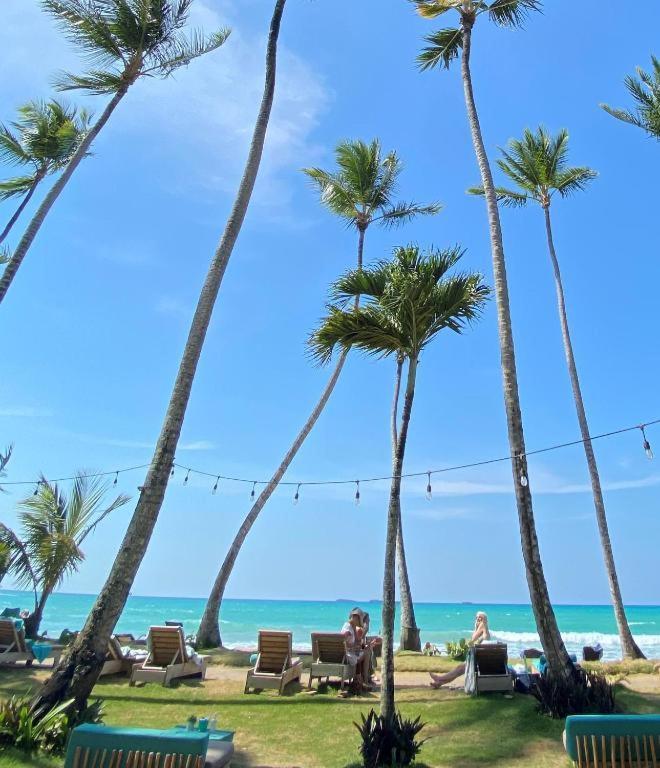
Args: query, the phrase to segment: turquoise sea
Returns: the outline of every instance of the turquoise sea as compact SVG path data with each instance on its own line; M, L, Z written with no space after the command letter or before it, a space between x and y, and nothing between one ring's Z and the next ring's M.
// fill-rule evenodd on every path
M254 648L259 628L287 629L292 631L296 648L309 648L311 631L338 631L354 603L349 601L334 601L242 600L229 599L224 601L221 619L221 630L224 644L229 647ZM539 644L530 605L417 603L416 614L423 642L429 641L438 645L470 635L476 610L486 610L490 626L496 637L508 643L510 655L515 655L523 648ZM556 605L555 609L561 632L570 651L580 652L583 645L600 642L608 659L620 657L620 648L611 606ZM136 637L147 632L149 626L169 620L183 621L187 633L195 633L204 607L204 599L131 596L117 626L117 631L133 633ZM66 628L73 630L81 629L95 596L59 593L52 596L47 605L42 627L52 638ZM660 606L628 606L627 613L636 641L650 658L660 658ZM0 589L0 607L30 607L31 593ZM372 616L372 629L377 632L380 627L380 603L368 602L360 606Z

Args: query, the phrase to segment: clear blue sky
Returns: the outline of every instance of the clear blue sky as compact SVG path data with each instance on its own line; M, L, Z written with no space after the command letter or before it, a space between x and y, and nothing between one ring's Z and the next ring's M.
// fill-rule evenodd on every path
M265 0L195 0L195 20L209 29L229 23L235 31L225 47L166 82L148 80L130 92L54 209L1 309L0 443L15 445L8 480L69 474L79 468L112 469L147 462L158 432L200 285L222 228L239 178L262 86L263 49L272 3ZM212 472L268 478L324 386L328 372L311 366L303 343L322 312L329 282L354 262L355 235L322 210L298 169L310 164L331 167L338 139L378 137L405 160L401 197L444 203L441 215L392 232L368 232L366 260L383 258L398 243L466 246L465 264L492 278L485 210L463 191L478 180L457 70L419 74L413 62L423 34L439 26L417 18L407 2L289 0L282 28L281 72L264 161L252 206L225 278L190 401L177 461ZM474 34L473 74L487 148L492 153L526 126L570 129L572 160L601 172L588 192L554 207L557 248L563 269L575 346L593 434L660 417L657 286L660 273L657 227L659 145L598 109L598 103L627 104L622 78L656 52L660 8L622 4L553 0L520 31L497 30L482 23ZM262 514L238 561L228 592L231 597L368 598L380 596L388 485L362 487L362 504L355 507L352 487L303 489L300 505L292 505L292 488L280 489ZM509 468L498 466L444 475L430 503L424 499L425 478L404 483L403 506L412 585L417 600L528 601ZM480 324L462 337L441 336L423 357L406 464L413 472L507 454L494 305ZM528 449L573 439L579 435L565 367L540 210L502 213ZM177 472L133 591L146 595L204 595L249 504L249 486L226 485L213 497L210 482L192 478L186 488ZM553 600L560 602L606 602L608 597L582 449L578 447L533 458L529 467L541 546ZM287 475L292 480L365 477L389 472L389 415L394 363L366 360L352 353L331 402ZM638 432L596 443L624 597L631 603L658 603L657 566L660 428L649 430L659 460L646 460ZM26 99L47 96L54 71L81 65L33 0L4 0L0 9L0 118L6 122ZM86 545L87 562L65 589L93 593L104 581L134 504L120 509ZM20 490L0 496L0 516L11 524ZM118 488L135 496L143 474L123 475ZM14 203L0 209L4 221Z

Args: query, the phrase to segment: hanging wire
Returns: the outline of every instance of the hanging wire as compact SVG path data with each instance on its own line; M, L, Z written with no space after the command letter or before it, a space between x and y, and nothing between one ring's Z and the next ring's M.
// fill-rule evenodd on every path
M645 428L646 425L642 425L639 427L642 433L643 439L643 447L645 451L647 458L650 460L654 458L654 454L646 435Z

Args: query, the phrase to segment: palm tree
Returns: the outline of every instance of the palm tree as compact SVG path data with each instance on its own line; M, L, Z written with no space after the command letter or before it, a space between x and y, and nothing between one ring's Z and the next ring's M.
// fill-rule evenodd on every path
M41 182L48 175L62 170L70 160L85 136L89 128L90 116L86 110L67 106L56 100L46 102L32 101L18 108L19 118L8 127L0 124L0 162L30 167L30 173L0 182L0 200L23 196L20 204L0 234L0 244L4 241Z
M95 683L104 661L110 636L123 609L139 567L145 554L162 505L196 371L222 280L245 217L257 177L275 93L277 50L281 22L286 0L276 0L271 20L267 46L264 92L257 117L242 179L221 239L211 261L198 301L154 454L129 525L108 577L92 609L83 629L57 667L36 696L34 703L35 710L42 715L64 700L74 698L76 707L83 707Z
M470 66L472 31L476 21L485 14L497 25L505 27L520 27L529 12L540 10L541 4L538 0L493 0L489 3L478 0L414 0L420 14L427 18L435 18L451 11L458 12L459 27L442 29L426 38L428 45L418 57L420 68L426 70L437 66L449 68L453 60L461 56L461 69L467 114L475 152L484 189L488 216L497 310L504 397L513 475L523 554L530 597L541 642L552 674L568 678L573 675L573 666L562 640L551 603L541 560L534 518L531 490L528 479L523 426L519 395L502 234L497 199L490 166L483 139L475 101Z
M599 105L607 112L618 119L641 128L651 137L660 138L660 60L652 56L653 72L647 72L640 67L636 69L638 77L630 75L625 78L625 84L635 103L635 111L613 108L605 104Z
M91 478L82 473L76 474L69 497L58 485L42 477L34 494L19 503L20 536L4 526L0 537L13 553L9 569L20 588L32 588L34 595L34 608L25 621L26 634L31 638L37 638L45 606L51 594L70 573L77 571L84 557L81 546L102 520L115 510L128 502L129 496L120 494L108 505L103 501L110 486L99 477Z
M333 303L320 326L309 339L312 352L320 363L328 363L335 348L349 349L353 346L372 356L400 358L408 364L404 400L397 440L393 446L391 487L388 510L382 612L383 653L381 687L381 714L390 722L394 714L393 634L394 630L396 542L400 516L400 495L404 456L415 390L417 370L420 355L441 330L448 329L460 333L467 323L478 316L489 292L478 274L447 275L463 254L458 247L442 251L431 249L423 255L417 246L412 245L395 249L393 261L377 264L374 268L349 272L335 283L332 292ZM345 308L358 295L367 299L364 307Z
M199 57L220 47L229 35L229 29L222 29L208 36L194 31L188 39L182 32L187 21L192 0L99 0L42 0L42 6L56 20L67 38L82 49L95 68L82 75L64 73L55 84L59 90L82 90L92 94L112 96L96 123L88 130L60 176L35 213L0 279L0 303L3 300L20 266L49 212L94 141L132 85L140 79L148 77L167 77Z
M590 435L569 329L562 278L553 240L550 212L552 199L557 193L565 198L583 189L598 173L586 167L567 167L568 131L562 130L553 138L543 127L534 132L526 129L522 140L510 140L508 150L502 150L503 159L497 161L504 174L516 184L518 190L496 187L497 200L506 206L521 207L532 201L540 205L544 213L547 241L555 282L560 323L568 370L579 424L590 476L599 531L612 599L624 656L628 658L645 658L633 638L627 621L614 561L598 468ZM483 195L483 186L468 190L474 194Z
M394 197L403 165L395 152L390 151L384 157L378 139L368 143L358 140L341 142L335 149L338 171L330 172L317 168L304 169L318 193L323 205L358 231L357 256L357 270L362 267L365 234L370 225L393 226L399 225L419 215L437 214L441 207L436 204L423 206L413 202L395 202ZM317 403L275 472L256 499L240 527L226 555L209 595L197 634L198 644L202 647L220 646L222 642L219 623L219 614L226 587L236 561L247 535L320 416L336 385L348 354L348 349L341 355Z

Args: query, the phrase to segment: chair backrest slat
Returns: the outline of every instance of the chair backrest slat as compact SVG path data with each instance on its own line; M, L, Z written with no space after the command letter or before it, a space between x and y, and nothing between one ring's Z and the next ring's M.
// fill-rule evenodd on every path
M150 661L157 666L166 666L176 663L183 663L189 660L186 652L184 635L181 627L160 627L152 626L149 631Z
M258 641L259 658L257 666L257 671L276 673L280 673L286 670L292 655L292 632L265 630L259 630Z
M123 760L124 750L114 750L110 751L106 748L76 747L73 755L72 768L204 768L205 758L198 755L185 755L181 753L146 752L138 750L132 750L126 753L126 761Z

